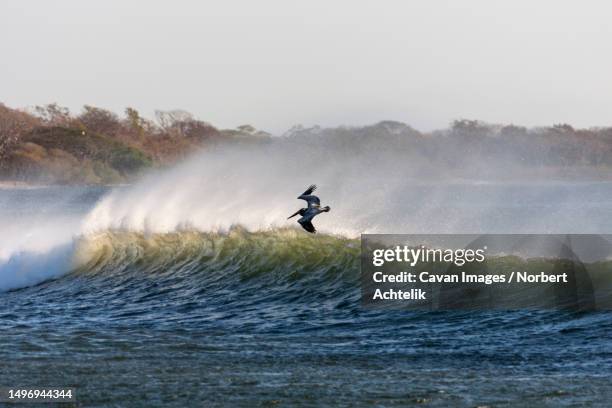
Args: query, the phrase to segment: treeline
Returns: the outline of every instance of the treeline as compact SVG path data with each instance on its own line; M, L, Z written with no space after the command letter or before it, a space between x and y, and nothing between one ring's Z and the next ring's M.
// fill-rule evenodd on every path
M368 165L388 167L388 173L400 176L463 177L486 179L541 177L612 178L612 127L576 129L566 123L547 127L529 128L512 125L495 125L473 120L456 120L446 129L423 133L401 122L387 121L364 127L314 128L295 127L287 135L292 143L298 144L300 149L307 151L314 145L325 144L326 148L317 150L318 160L339 160L343 156L347 161L358 157L361 162L369 161Z
M153 120L142 117L137 110L128 107L121 116L107 110L86 105L79 114L72 114L67 108L54 104L35 107L27 111L10 108L0 103L0 180L51 183L116 183L128 181L148 168L171 165L194 151L228 143L246 144L248 149L263 145L285 146L303 158L307 156L314 162L347 160L402 177L506 177L510 172L522 178L534 176L576 176L612 179L612 128L575 129L567 124L536 128L529 128L512 125L493 125L473 120L457 120L447 129L427 133L421 132L401 122L385 121L366 127L311 128L295 127L281 137L274 137L249 125L240 126L236 129L220 129L183 111L157 111Z
M251 142L265 140L270 136L248 125L231 130L220 130L208 123L197 119L187 112L179 110L171 111L156 111L155 120L144 119L136 109L127 107L122 117L106 109L85 105L81 113L74 115L67 108L54 104L35 107L27 111L10 108L0 103L0 179L4 180L49 183L116 183L128 181L147 168L171 164L197 149L219 143L234 142Z

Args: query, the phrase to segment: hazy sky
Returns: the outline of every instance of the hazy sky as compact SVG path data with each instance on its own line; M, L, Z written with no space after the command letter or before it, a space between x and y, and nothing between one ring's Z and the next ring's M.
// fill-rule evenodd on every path
M360 125L387 119L403 121L423 130L445 127L454 118L480 119L491 122L541 126L565 121L579 127L612 125L612 4L608 1L518 0L326 1L145 1L9 0L0 2L0 101L17 108L56 101L78 112L83 104L92 104L119 112L131 105L150 117L156 109L184 109L220 127L231 127L246 123L279 134L293 125Z

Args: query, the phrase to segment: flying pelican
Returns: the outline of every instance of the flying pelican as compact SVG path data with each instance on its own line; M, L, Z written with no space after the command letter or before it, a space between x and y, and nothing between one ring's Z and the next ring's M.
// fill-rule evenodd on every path
M316 190L317 186L313 184L303 193L296 199L303 199L308 203L308 207L299 210L286 219L289 219L299 214L302 217L297 221L305 230L311 233L316 233L316 230L311 221L314 217L323 212L330 212L330 206L321 207L319 197L311 194Z

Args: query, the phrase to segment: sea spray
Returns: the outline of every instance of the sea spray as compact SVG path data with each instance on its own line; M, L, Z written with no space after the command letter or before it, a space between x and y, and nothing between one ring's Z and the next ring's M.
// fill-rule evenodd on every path
M601 224L593 221L593 216L581 217L581 187L551 189L538 185L474 185L470 183L454 183L444 178L434 182L420 178L417 164L408 161L398 152L360 149L349 155L351 144L339 145L324 139L318 140L316 145L282 139L263 145L241 145L220 147L195 154L191 159L171 169L154 173L132 186L115 190L99 202L83 222L83 233L115 229L159 233L193 229L204 231L225 231L237 224L252 232L295 225L285 219L305 204L295 198L309 185L315 182L319 187L318 194L324 205L330 205L334 210L317 218L316 227L320 232L355 237L363 233L397 233L562 232L601 232ZM520 217L516 216L519 199L527 203ZM517 206L517 210L507 211L509 205ZM529 201L539 205L530 208ZM381 164L373 167L372 162Z

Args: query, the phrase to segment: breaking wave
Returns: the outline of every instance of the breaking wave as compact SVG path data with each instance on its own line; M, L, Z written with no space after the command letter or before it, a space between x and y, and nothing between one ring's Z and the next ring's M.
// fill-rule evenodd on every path
M427 180L419 164L405 160L402 152L371 140L358 143L290 138L269 144L215 148L201 153L178 166L150 174L136 184L90 194L86 190L68 199L61 189L54 193L51 208L44 207L51 190L31 191L27 197L17 197L3 206L9 213L0 212L0 221L4 228L0 233L0 291L31 285L67 273L83 263L83 243L101 245L101 238L115 242L121 234L141 234L124 250L141 251L153 244L169 254L178 245L187 245L198 233L202 244L214 236L228 244L234 241L221 237L234 237L241 231L241 242L259 245L262 250L242 257L264 258L266 252L293 245L318 246L308 254L311 260L344 242L351 242L363 233L606 233L612 228L609 218L609 199L603 192L606 185L497 185ZM291 220L285 219L305 204L295 198L311 183L318 183L322 205L331 205L331 212L320 215L313 222L321 234L309 237ZM24 213L12 211L24 203L30 206ZM249 269L249 264L236 264L233 270ZM173 270L177 268L168 261L163 266ZM268 247L269 241L277 241L277 247ZM288 259L288 268L296 263ZM281 236L290 240L282 244ZM332 261L329 268L338 267Z

